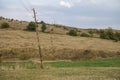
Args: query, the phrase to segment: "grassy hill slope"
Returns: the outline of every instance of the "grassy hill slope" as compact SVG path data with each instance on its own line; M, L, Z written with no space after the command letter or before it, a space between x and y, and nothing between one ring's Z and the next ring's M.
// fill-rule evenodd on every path
M115 42L111 40L106 40L95 37L82 37L78 36L74 37L68 35L64 35L70 30L73 29L79 32L78 33L78 34L82 32L88 32L89 30L89 29L87 30L74 28L60 25L55 25L55 26L51 24L47 24L47 28L46 33L42 33L42 32L39 33L40 41L41 46L44 59L66 59L76 60L87 59L92 59L112 57L119 57L120 55L120 42ZM36 33L34 32L25 31L26 27L28 24L28 22L15 20L12 19L0 18L0 24L4 22L6 22L10 24L10 28L6 29L0 29L0 54L2 54L2 58L5 59L18 58L23 60L33 58L38 58L37 46ZM51 34L51 29L55 29L54 30ZM39 27L41 26L39 23Z
M74 37L66 35L53 34L43 33L39 33L40 41L41 46L43 54L45 59L80 59L80 54L82 58L83 57L92 58L106 57L119 56L120 54L120 42L116 42L109 40L105 40L97 38L92 38L78 37ZM38 57L37 50L37 43L36 36L35 32L33 32L18 30L0 29L0 49L1 53L5 53L4 54L2 54L8 58L14 57L12 58L19 57L23 57L29 55L29 57ZM52 41L53 43L50 42ZM88 56L85 56L86 55Z

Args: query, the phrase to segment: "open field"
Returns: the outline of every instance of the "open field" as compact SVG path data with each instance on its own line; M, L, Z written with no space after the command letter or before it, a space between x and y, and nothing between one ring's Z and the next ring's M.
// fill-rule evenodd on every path
M92 61L88 61L72 62L66 62L62 61L54 62L44 62L45 69L40 69L39 64L34 62L2 62L0 66L1 68L0 76L0 80L120 80L120 64L119 66L120 61L119 58L116 58L112 59L108 59Z

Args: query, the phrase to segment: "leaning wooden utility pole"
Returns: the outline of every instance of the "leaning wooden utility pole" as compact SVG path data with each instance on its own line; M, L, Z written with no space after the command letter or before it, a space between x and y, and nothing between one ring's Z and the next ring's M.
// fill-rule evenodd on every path
M39 36L38 23L37 22L35 9L33 7L34 20L35 20L36 30L36 38L37 36L38 47L39 51L37 52L39 52L39 56L41 64L41 69L43 69L43 61L41 49L39 37Z

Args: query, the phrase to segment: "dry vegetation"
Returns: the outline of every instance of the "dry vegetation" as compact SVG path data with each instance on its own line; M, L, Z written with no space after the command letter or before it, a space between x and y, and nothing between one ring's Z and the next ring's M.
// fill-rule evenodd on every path
M40 33L40 38L43 55L45 59L80 59L80 56L83 57L83 56L87 58L102 58L119 56L120 54L120 42L115 42L110 40L106 40L95 38L90 38L78 37L74 37L66 35L52 34L44 33ZM28 55L33 58L38 56L37 53L37 48L36 37L35 32L32 32L20 30L12 30L0 29L0 49L1 53L4 53L3 56L10 57L17 57L17 58L21 56L22 55L26 56ZM52 36L53 44L54 45L51 45L51 38ZM85 56L86 55L88 56Z
M7 69L3 71L0 72L3 74L0 74L0 79L5 80L118 80L120 79L119 74L120 74L119 70L120 70L119 68L61 68L53 69L55 68L51 69L42 70L36 69L28 70L24 69L16 68L16 70L7 70Z
M29 23L25 21L21 21L10 19L4 18L0 18L0 24L2 24L4 22L10 23L9 24L12 29L25 29L25 28L28 24Z
M89 29L87 30L74 28L61 25L55 25L57 24L51 25L52 24L47 24L47 28L46 33L44 33L40 32L39 38L40 36L40 42L44 59L50 60L59 59L68 59L73 60L90 59L94 59L112 57L119 57L120 55L120 42L115 42L111 40L106 40L97 38L83 37L79 37L81 36L74 37L66 35L63 34L65 34L70 30L72 29L78 31L77 33L79 34L82 32L88 32L89 30ZM0 16L0 24L4 22L6 22L10 24L10 28L6 29L0 29L0 53L2 54L2 58L5 59L14 58L18 58L23 60L32 58L36 58L38 57L37 50L36 34L35 32L25 31L26 27L28 24L28 22L15 20L11 19L1 18ZM39 29L41 29L41 24L39 24ZM53 29L52 33L51 30L51 29ZM53 43L50 42L52 41ZM96 36L98 36L97 34Z

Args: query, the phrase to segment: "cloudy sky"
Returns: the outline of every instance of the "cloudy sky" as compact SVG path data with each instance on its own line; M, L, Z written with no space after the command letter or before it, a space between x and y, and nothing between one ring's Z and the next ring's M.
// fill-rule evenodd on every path
M12 18L22 20L32 21L33 19L32 7L33 8L35 8L37 13L37 17L38 21L40 21L42 20L49 23L53 23L66 25L75 27L84 28L104 28L111 27L115 29L120 29L120 0L0 0L0 16L2 16L8 18Z

